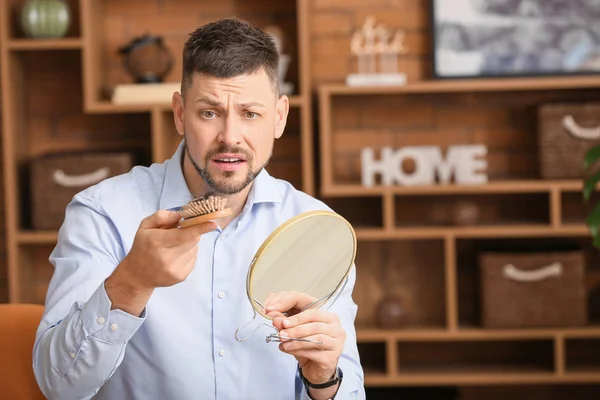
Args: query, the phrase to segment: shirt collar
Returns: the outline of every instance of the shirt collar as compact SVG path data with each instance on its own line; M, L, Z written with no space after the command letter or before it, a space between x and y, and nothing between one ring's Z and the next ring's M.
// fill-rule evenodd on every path
M185 204L194 198L188 187L184 177L181 164L184 148L184 140L182 140L173 156L165 162L166 166L165 177L160 202L160 209L167 209ZM284 195L282 188L272 176L264 168L254 180L246 204L251 205L259 203L282 203Z

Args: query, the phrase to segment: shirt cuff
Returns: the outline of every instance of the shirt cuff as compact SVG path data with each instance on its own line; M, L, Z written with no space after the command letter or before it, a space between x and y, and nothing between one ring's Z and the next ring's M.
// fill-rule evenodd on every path
M127 343L135 333L146 319L146 307L139 317L134 316L118 309L111 310L112 304L106 292L103 282L82 308L82 317L86 335L94 337L110 343Z

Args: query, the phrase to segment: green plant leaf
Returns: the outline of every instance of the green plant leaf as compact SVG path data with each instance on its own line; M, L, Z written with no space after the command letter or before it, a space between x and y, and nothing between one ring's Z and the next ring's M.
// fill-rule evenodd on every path
M584 185L583 194L585 202L588 202L597 185L600 180L600 171L598 171L592 176L586 179L585 178Z
M593 245L596 249L600 249L600 235L595 235L597 236L593 236Z
M590 230L591 233L593 237L597 237L600 230L600 203L595 206L593 210L588 216L585 221Z
M584 167L586 170L590 168L596 161L600 160L600 144L592 147L587 151L586 151L584 159Z

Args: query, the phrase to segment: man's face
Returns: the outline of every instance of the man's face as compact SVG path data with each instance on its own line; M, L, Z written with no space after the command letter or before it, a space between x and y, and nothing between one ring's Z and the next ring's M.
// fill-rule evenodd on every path
M194 75L191 86L184 92L185 102L177 92L173 99L176 124L179 134L185 136L187 159L213 192L224 194L235 194L247 187L267 163L272 155L274 140L283 134L289 106L286 97L277 100L272 83L263 69L257 73L229 78L218 78L198 73Z

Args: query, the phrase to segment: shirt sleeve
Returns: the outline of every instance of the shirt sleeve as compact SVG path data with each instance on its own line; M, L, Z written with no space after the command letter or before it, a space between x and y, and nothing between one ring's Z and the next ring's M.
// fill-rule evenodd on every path
M352 295L356 279L356 271L354 266L350 272L345 286L338 297L328 310L338 315L342 326L346 333L346 342L338 363L338 367L342 370L343 378L334 400L364 400L366 396L364 388L364 373L360 362L355 325L355 320L358 308L356 304L353 300ZM306 391L303 384L300 400L311 400ZM323 307L328 307L328 303Z
M44 314L37 331L33 352L33 367L35 376L42 392L50 400L67 398L88 399L95 395L107 379L111 376L122 361L127 343L146 318L146 310L139 316L133 316L117 309L111 311L111 304L104 287L104 282L123 257L123 250L115 227L99 205L81 196L76 196L66 209L65 220L59 232L57 244L50 256L50 261L55 269L48 288Z

